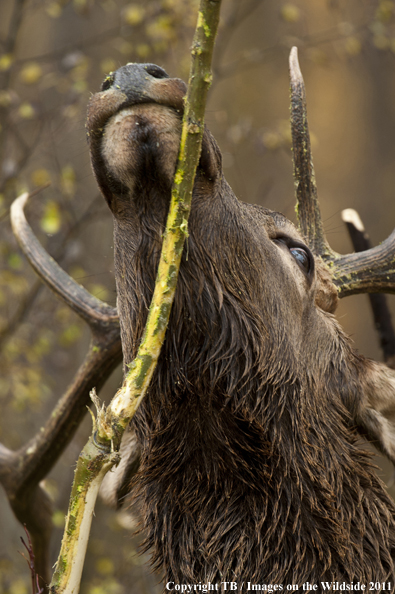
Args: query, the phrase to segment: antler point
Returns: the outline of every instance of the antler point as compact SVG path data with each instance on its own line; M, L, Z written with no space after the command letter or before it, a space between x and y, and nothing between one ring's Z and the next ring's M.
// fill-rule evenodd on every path
M289 66L291 81L291 83L303 82L303 78L300 67L298 57L298 48L295 46L293 46L290 53L289 60Z
M356 229L361 232L364 232L365 230L363 223L357 211L351 208L346 208L348 209L344 209L341 213L341 217L344 223L349 223L353 224Z

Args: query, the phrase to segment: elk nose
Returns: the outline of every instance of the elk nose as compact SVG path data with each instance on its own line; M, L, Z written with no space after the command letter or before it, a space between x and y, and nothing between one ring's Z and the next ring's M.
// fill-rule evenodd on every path
M123 93L127 98L126 105L130 105L153 102L171 107L175 109L179 112L183 112L183 101L186 91L186 85L182 80L175 78L170 78L166 72L159 66L152 64L142 64L130 63L107 76L101 87L101 91L111 90Z
M108 75L102 84L101 91L111 89L118 90L126 94L131 101L141 101L143 97L148 95L148 90L155 79L168 79L169 77L165 70L154 64L143 64L129 63Z

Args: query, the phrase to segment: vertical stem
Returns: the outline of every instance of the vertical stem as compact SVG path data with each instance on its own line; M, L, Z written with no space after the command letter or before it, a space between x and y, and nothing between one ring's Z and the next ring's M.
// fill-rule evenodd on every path
M93 514L97 496L100 486L106 473L117 461L117 456L108 452L99 450L91 437L79 456L71 494L63 539L60 552L51 584L50 592L62 592L69 594L78 594L80 584Z
M55 594L78 594L94 506L99 486L105 474L116 461L112 448L118 448L124 431L133 416L147 389L156 365L164 339L175 291L184 243L188 233L188 219L196 170L200 155L204 126L204 113L207 94L211 81L211 61L218 24L221 0L201 0L192 50L192 60L181 137L178 162L172 190L171 201L154 292L141 345L124 383L123 387L110 404L108 411L98 411L98 430L88 442L80 456L77 466L62 545L50 591Z
M156 365L164 339L174 297L184 243L188 233L188 218L190 212L194 180L201 149L204 126L204 115L207 93L212 80L211 63L215 39L218 26L221 0L201 0L197 25L192 47L192 59L180 143L178 162L172 190L172 195L154 292L142 341L138 352L125 379L123 387L110 405L113 417L112 426L116 425L119 437L137 409L148 387ZM100 436L106 438L105 432Z

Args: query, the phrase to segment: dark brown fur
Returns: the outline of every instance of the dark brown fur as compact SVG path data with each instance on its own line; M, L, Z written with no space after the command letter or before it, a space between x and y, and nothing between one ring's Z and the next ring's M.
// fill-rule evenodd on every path
M309 271L303 270L289 249L305 243L294 226L282 214L238 201L222 175L220 149L207 129L194 190L188 240L183 256L176 296L164 345L153 381L133 423L141 448L141 465L133 487L142 507L147 546L152 552L154 565L164 569L167 583L236 582L298 584L337 580L350 582L390 581L394 589L395 509L370 463L370 456L357 446L360 431L379 442L381 449L391 456L392 431L382 413L382 392L393 406L394 375L356 354L332 315L338 299L328 273L318 259ZM154 284L178 147L184 85L151 65L129 65L120 70L91 101L87 120L93 168L114 216L116 277L125 366L132 360L139 345Z

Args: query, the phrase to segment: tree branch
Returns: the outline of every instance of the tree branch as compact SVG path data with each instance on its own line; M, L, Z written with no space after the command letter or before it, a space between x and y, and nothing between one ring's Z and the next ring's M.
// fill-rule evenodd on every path
M0 444L0 479L15 515L21 523L26 525L32 537L36 559L37 572L47 584L50 580L49 565L49 541L52 529L52 509L47 495L39 485L40 481L48 474L74 436L91 402L89 394L93 386L100 390L105 381L120 362L122 357L119 329L115 323L113 327L105 326L101 335L96 333L86 358L68 389L59 401L43 428L26 444L16 452L9 450Z
M78 590L84 561L92 513L99 486L105 474L117 460L113 450L119 449L122 434L136 411L147 389L157 362L166 331L176 287L178 272L187 231L187 226L196 169L199 160L204 127L204 111L207 92L211 82L211 60L219 18L220 1L201 0L192 51L192 62L182 128L178 162L173 184L171 200L155 287L144 335L136 357L125 379L124 384L108 408L99 410L97 399L98 421L94 425L94 432L81 454L77 466L62 545L51 585L51 592L55 594L70 594Z

